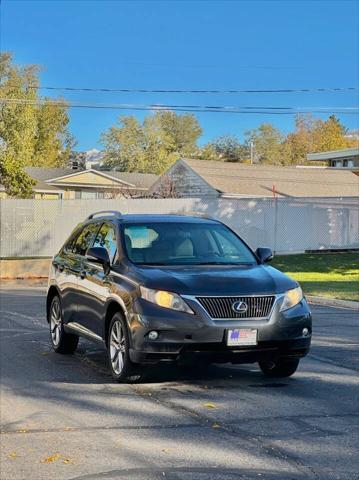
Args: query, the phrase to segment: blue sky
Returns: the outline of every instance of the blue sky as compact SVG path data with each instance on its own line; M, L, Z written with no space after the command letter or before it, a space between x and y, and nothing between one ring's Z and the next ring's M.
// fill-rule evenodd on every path
M161 1L59 1L55 0L33 1L1 0L1 50L12 52L17 63L34 63L42 65L41 79L42 85L55 86L168 89L268 89L291 88L344 87L359 86L359 22L358 1L319 1ZM83 93L61 93L71 101L99 103L147 103L217 105L318 106L358 106L358 93L263 94L229 95ZM222 134L234 134L241 138L246 130L254 128L264 121L272 123L286 132L293 128L293 116L216 114L200 112L197 116L204 130L201 143ZM120 114L133 114L142 119L146 113L124 111L71 109L71 130L78 142L77 150L100 148L99 139L101 133L114 123ZM358 115L338 115L348 128L358 128Z

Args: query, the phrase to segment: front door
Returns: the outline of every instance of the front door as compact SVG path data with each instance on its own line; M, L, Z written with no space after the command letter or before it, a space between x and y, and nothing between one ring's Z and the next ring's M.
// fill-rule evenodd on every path
M79 323L92 332L99 336L103 336L103 321L105 313L105 305L110 292L110 284L108 275L106 275L102 266L84 258L82 273L79 279L79 285L78 318ZM111 264L115 261L117 253L117 243L115 227L111 222L106 222L102 224L93 243L93 247L102 247L107 249L110 258Z

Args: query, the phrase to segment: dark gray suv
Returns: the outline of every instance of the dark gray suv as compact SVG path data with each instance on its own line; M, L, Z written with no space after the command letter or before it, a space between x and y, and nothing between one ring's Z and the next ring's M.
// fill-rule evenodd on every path
M118 381L128 381L139 375L141 365L167 361L191 360L199 356L206 362L258 363L264 374L271 376L290 376L296 371L300 359L309 352L311 337L311 314L299 284L266 263L272 259L272 252L266 248L258 248L254 253L239 236L219 221L206 218L175 215L124 215L110 211L93 214L83 223L77 227L60 251L54 256L50 270L47 300L47 317L50 327L50 337L54 350L59 353L74 353L80 336L102 343L106 347L112 376Z

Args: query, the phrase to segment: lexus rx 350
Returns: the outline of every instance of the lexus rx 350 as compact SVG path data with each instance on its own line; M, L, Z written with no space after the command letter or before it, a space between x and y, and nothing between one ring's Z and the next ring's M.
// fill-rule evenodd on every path
M93 214L77 227L51 262L47 299L47 317L50 328L50 337L54 350L59 353L74 353L80 336L99 342L106 347L111 374L118 381L128 381L140 372L142 365L181 360L191 361L199 356L206 362L257 363L265 375L282 377L291 375L296 371L300 359L309 352L311 337L311 313L298 283L267 264L272 258L272 252L266 248L258 248L255 252L235 233L220 221L201 217L173 215L122 215L118 212L107 211Z

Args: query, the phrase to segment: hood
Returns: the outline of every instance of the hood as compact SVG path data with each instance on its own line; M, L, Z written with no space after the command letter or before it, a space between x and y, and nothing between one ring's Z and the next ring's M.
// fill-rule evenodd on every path
M141 284L149 288L170 291L185 295L221 295L226 296L253 295L282 293L287 290L296 287L297 283L281 272L267 265L239 266L231 266L215 265L205 266L168 266L164 267L148 266L136 266L133 278Z

